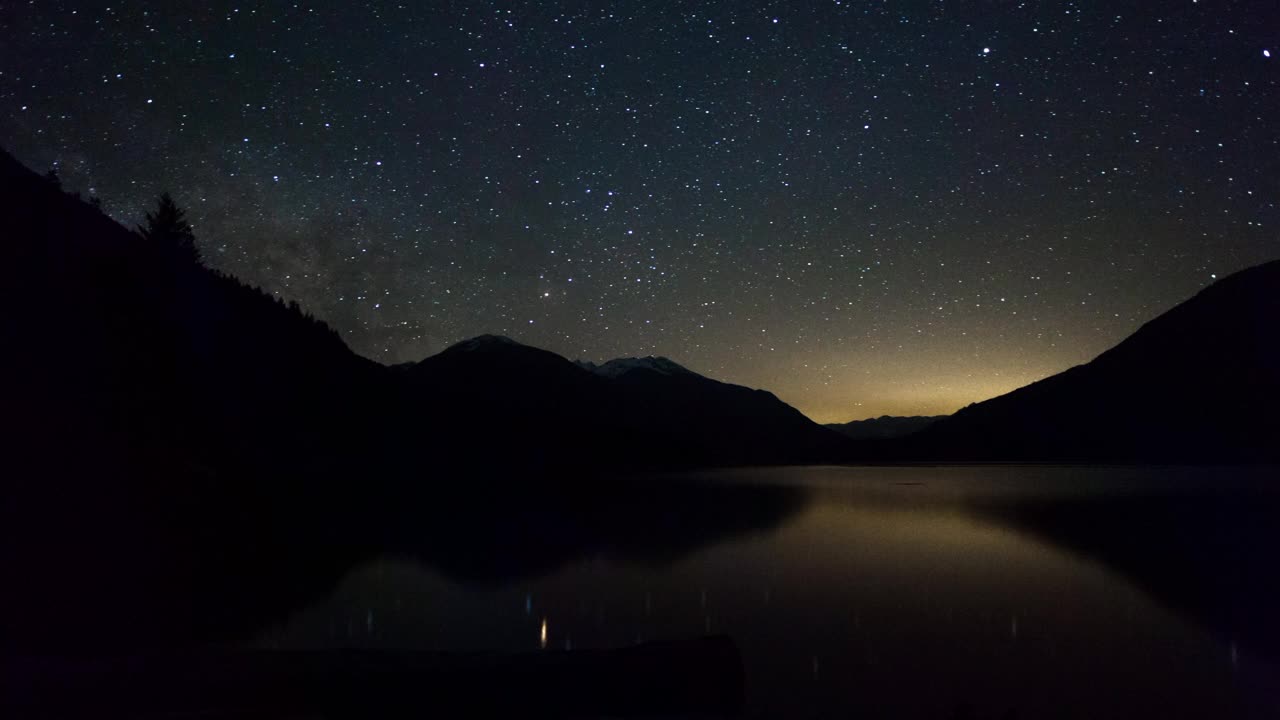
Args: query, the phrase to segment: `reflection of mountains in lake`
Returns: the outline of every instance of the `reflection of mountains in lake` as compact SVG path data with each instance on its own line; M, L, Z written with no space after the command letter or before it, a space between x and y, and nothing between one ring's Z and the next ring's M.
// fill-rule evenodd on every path
M385 552L410 557L460 583L493 586L542 575L584 558L599 556L627 564L662 566L707 545L778 527L805 504L803 490L772 486L713 486L662 478L611 481L596 487L503 487L492 492L455 486L368 515L329 515L323 524L311 517L282 514L274 525L210 525L206 513L194 524L179 521L153 530L119 516L76 527L73 532L99 538L91 545L53 541L14 557L8 569L20 582L9 585L0 600L0 627L14 646L31 648L80 647L121 648L225 640L245 634L324 595L350 568Z
M308 648L338 646L490 649L555 648L612 647L710 632L727 634L742 648L749 688L791 702L820 685L829 689L834 708L852 695L872 704L913 688L953 699L947 711L906 717L946 717L961 698L974 701L982 717L1001 717L1006 708L1019 707L1022 717L1041 717L1026 696L1042 692L1075 700L1073 718L1088 708L1112 709L1093 716L1123 717L1116 706L1137 705L1167 682L1188 685L1164 698L1187 696L1192 716L1238 716L1233 712L1203 715L1212 695L1230 702L1235 675L1267 678L1276 645L1260 626L1278 598L1265 553L1280 537L1264 521L1276 502L1257 474L1212 471L1018 467L814 469L746 469L700 477L712 500L722 490L785 485L804 497L797 511L761 533L729 535L674 558L661 551L644 567L610 549L589 551L551 568L532 552L475 578L427 555L407 558L405 552L361 565L328 597L256 637L263 647ZM1239 534L1222 515L1245 503L1259 508ZM1115 537L1114 527L1143 524L1141 543ZM1091 516L1106 540L1097 552L1087 544ZM1195 522L1204 547L1186 538L1186 522ZM1198 519L1193 508L1209 497L1218 497ZM536 526L520 537L536 544ZM1116 691L1129 692L1130 701L1110 699Z
M62 554L44 549L34 567L21 563L11 568L36 582L12 587L2 598L6 637L44 647L57 638L66 646L101 644L118 647L245 637L324 596L352 568L387 553L416 562L465 587L496 588L530 581L597 558L616 564L664 568L703 548L771 532L787 524L815 501L805 473L820 472L845 483L842 469L824 471L755 471L685 480L667 476L612 480L613 491L566 486L495 492L460 487L368 517L352 516L318 527L280 525L275 532L215 540L212 530L191 528L175 542L127 545L115 537ZM1027 488L1060 487L1064 469L900 469L854 471L884 474L869 490L865 482L855 490L829 485L821 493L848 493L847 502L870 508L936 509L1017 530L1097 561L1135 583L1161 603L1210 628L1241 647L1272 657L1280 652L1274 608L1280 606L1280 585L1271 569L1280 534L1272 519L1280 512L1280 497L1256 484L1232 482L1234 472L1223 474L1216 488L1191 471L1169 471L1170 482L1131 486L1125 471L1077 471L1098 481L1083 492L1042 492ZM1012 476L1023 489L980 496L939 492L932 481L969 478L978 490L988 477Z
M1085 497L1035 501L986 507L979 516L1007 525L1097 561L1130 580L1161 603L1213 629L1227 641L1274 659L1280 659L1280 575L1273 571L1280 546L1280 500L1275 491L1240 490L1226 491L1204 487L1182 492L1164 490L1129 496Z
M509 491L458 484L388 512L332 518L321 527L298 521L266 531L186 528L183 544L122 546L111 534L33 572L30 559L6 570L36 583L8 584L0 599L0 621L9 651L106 650L111 656L146 645L227 644L302 650L345 648L514 652L538 649L539 626L555 650L629 646L632 642L681 640L707 633L726 634L741 651L752 695L770 692L775 706L814 684L809 663L860 688L873 683L877 700L922 685L947 687L947 698L969 698L989 717L1026 702L1033 681L1010 697L999 688L1015 676L1051 683L1043 689L1069 694L1080 662L1118 651L1099 674L1140 673L1145 693L1160 675L1142 664L1163 646L1196 660L1169 660L1181 672L1228 672L1227 643L1240 647L1243 668L1254 673L1256 657L1278 657L1272 610L1280 601L1267 551L1280 545L1275 496L1224 473L971 466L967 468L806 468L735 471L685 478L647 476L616 480L593 493L566 486ZM828 679L833 707L848 701L847 686ZM1140 524L1141 539L1122 531ZM1195 626L1214 630L1221 645Z
M707 484L660 476L612 481L609 487L580 487L570 490L506 489L498 493L473 496L448 505L448 511L423 522L412 517L400 517L386 544L456 581L469 584L500 585L552 572L569 563L596 556L624 564L659 566L669 564L702 547L776 529L804 507L807 493L800 487L768 485Z
M1158 603L1215 632L1223 641L1272 659L1280 659L1280 575L1271 570L1280 547L1280 494L1267 468L1075 468L1068 466L974 466L970 467L851 469L850 473L883 473L885 483L852 491L838 483L823 490L857 506L959 512L979 522L1016 531L1065 552L1091 560L1135 585ZM993 491L986 481L993 480L999 488ZM945 490L932 487L938 478Z

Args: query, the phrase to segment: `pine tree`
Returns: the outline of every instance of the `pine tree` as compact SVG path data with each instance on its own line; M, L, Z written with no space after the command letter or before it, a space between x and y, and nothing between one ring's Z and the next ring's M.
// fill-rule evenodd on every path
M175 257L196 264L201 264L201 256L191 227L185 219L185 212L179 208L169 193L165 192L159 198L157 210L153 213L146 213L146 226L138 226L137 233L148 241L156 243L166 251L173 253Z

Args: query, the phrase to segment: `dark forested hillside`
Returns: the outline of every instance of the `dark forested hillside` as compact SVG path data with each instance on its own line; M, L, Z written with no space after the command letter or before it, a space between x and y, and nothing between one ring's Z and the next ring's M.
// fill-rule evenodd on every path
M767 393L722 384L690 373L685 386L624 389L622 379L601 377L554 354L487 336L468 341L414 365L387 368L353 354L330 328L301 309L203 266L176 203L163 202L141 233L131 231L6 155L0 155L0 266L5 312L0 317L3 447L0 457L0 550L7 591L0 598L0 633L15 647L177 644L251 627L321 591L357 559L391 545L430 555L446 527L459 532L455 514L465 506L494 524L541 522L533 507L585 501L580 490L555 500L565 470L807 460L831 450L828 433Z
M662 358L622 359L596 367L489 335L467 341L418 363L387 368L353 354L330 328L297 307L202 266L189 234L176 245L165 245L163 228L132 232L7 156L0 157L0 208L7 220L4 259L3 376L8 384L7 463L20 471L11 490L56 495L64 478L117 473L131 486L150 481L168 492L203 490L292 497L299 488L318 501L327 490L349 499L354 491L329 480L348 470L392 480L392 488L425 483L435 471L463 468L533 471L606 466L644 467L887 459L1106 460L1253 460L1276 456L1276 424L1269 419L1280 395L1276 334L1278 262L1224 279L1158 319L1093 362L964 410L902 440L861 437L856 444L816 425L769 393L710 380ZM181 211L167 198L155 215L181 224Z
M1274 261L1227 276L1147 324L1121 343L1090 362L1007 394L967 407L910 438L897 452L901 457L988 460L1167 462L1251 462L1280 460L1280 424L1275 417L1280 397L1280 263Z
M134 475L140 465L239 483L247 471L276 477L269 489L313 471L309 485L345 466L418 484L442 468L545 470L603 465L637 467L707 465L839 459L843 441L766 392L720 383L687 371L672 374L610 363L610 373L593 372L549 352L484 335L414 364L389 369L350 353L335 332L296 307L200 265L188 236L176 247L166 247L148 232L133 233L4 155L3 160L3 211L12 224L4 248L15 312L5 322L8 378L18 381L9 417L20 419L20 463L51 457ZM166 196L155 216L180 213Z
M92 206L65 193L4 155L0 160L0 207L7 228L2 246L7 308L3 322L5 381L13 386L8 413L19 458L47 466L51 462L89 463L98 468L139 456L190 469L323 463L325 451L336 446L321 439L338 436L335 422L349 412L374 365L349 352L335 332L296 307L199 265L195 260L122 228Z
M295 307L198 264L194 253L127 230L86 203L0 153L0 273L5 310L0 319L0 381L3 385L0 522L5 572L3 635L19 644L29 637L56 644L55 635L90 644L101 638L178 642L180 633L242 621L239 610L255 603L267 608L323 578L311 566L338 563L349 543L319 551L327 509L354 495L336 481L372 435L351 421L381 397L384 369L351 353L332 330ZM198 622L186 616L196 596L205 604Z

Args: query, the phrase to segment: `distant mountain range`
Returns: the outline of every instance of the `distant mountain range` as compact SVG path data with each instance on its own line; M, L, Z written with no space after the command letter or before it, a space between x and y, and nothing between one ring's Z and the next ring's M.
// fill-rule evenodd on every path
M616 378L633 371L647 372L662 375L694 375L691 371L664 357L647 356L642 358L618 358L599 365L593 362L581 360L574 361L575 365L601 376L611 378Z
M842 423L831 423L824 426L852 439L859 440L877 440L901 438L919 431L947 416L885 416Z
M768 392L714 381L662 357L617 359L600 365L578 362L498 336L481 336L458 344L401 370L406 379L407 397L426 397L448 419L437 431L449 437L450 447L466 447L501 440L502 456L513 464L572 465L603 463L634 467L833 461L847 452L842 438L816 424Z
M679 467L744 464L926 460L1167 461L1254 461L1280 458L1275 409L1280 401L1280 351L1277 347L1279 261L1226 277L1162 316L1093 361L947 417L881 418L822 428L768 392L715 381L662 357L621 358L597 366L488 334L462 342L419 362L386 367L353 354L331 329L294 306L194 263L181 263L5 155L0 158L0 208L8 230L0 249L8 311L0 321L3 373L13 386L6 396L15 466L76 473L158 476L241 477L266 473L278 485L302 472L426 476L434 472L487 468L524 472L582 467Z

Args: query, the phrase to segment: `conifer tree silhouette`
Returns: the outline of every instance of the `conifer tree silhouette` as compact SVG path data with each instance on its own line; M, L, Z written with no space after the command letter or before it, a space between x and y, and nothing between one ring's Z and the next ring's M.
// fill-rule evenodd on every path
M201 264L201 256L195 241L194 234L190 225L185 219L185 212L179 208L169 193L165 192L159 198L157 211L146 214L146 224L137 228L138 234L147 240L156 243L163 249L174 254L176 258L189 261L194 264Z

